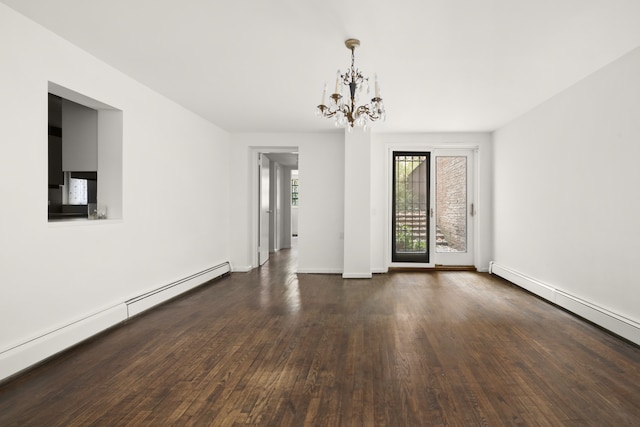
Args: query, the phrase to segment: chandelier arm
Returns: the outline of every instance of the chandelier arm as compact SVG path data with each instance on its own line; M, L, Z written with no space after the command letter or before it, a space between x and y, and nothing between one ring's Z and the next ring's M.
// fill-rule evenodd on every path
M375 115L369 108L368 106L362 106L360 107L359 108L359 115L365 115L370 119L373 121L374 120L376 120Z
M330 118L334 117L339 110L340 109L337 109L333 111L327 106L323 104L317 106L317 109L320 113L323 118Z
M378 109L371 108L369 105L362 105L364 106L359 106L357 109L357 115L359 116L363 114L364 114L370 119L373 121L378 120L382 118L382 110L378 108Z

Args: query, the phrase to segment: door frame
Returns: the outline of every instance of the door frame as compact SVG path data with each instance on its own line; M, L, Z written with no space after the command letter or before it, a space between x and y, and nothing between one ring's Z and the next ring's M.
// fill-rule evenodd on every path
M384 257L386 268L435 268L435 238L430 243L430 263L393 262L391 258L392 244L392 205L393 151L431 152L431 166L433 175L435 164L435 156L437 151L448 150L454 151L471 150L473 154L473 181L471 199L478 201L479 181L478 152L479 146L475 144L385 144L385 185L385 200L386 208L385 217ZM471 217L473 224L473 240L472 245L474 265L477 269L479 257L478 244L479 246L477 214ZM431 197L435 198L435 180L431 179ZM435 221L430 221L431 236L435 236ZM431 199L431 207L435 207L435 199Z

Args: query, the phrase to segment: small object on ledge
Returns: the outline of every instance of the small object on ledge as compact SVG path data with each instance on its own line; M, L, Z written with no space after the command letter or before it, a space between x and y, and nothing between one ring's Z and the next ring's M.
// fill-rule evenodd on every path
M97 209L97 219L107 219L107 207L106 205L98 204Z
M95 203L88 203L87 208L87 214L88 219L93 220L98 219L98 213L97 204Z

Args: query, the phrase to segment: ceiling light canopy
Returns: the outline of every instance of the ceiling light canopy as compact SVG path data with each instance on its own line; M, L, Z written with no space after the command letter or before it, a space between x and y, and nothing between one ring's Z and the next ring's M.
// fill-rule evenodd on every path
M355 66L355 48L360 45L360 41L356 39L349 39L345 41L346 47L351 50L351 67L343 74L337 71L334 93L330 97L328 105L326 103L327 85L324 87L321 104L317 106L316 113L319 117L334 118L336 127L346 127L350 129L356 125L366 129L370 121L385 120L386 115L376 74L374 78L374 95L368 103L358 105L361 99L368 100L370 95L368 80ZM348 86L347 98L342 95L344 86Z

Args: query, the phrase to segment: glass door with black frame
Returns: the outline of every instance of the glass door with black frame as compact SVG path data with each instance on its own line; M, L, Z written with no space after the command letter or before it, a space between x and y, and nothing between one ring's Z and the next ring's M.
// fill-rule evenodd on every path
M430 152L393 151L392 214L392 262L429 263L430 231L430 168Z

